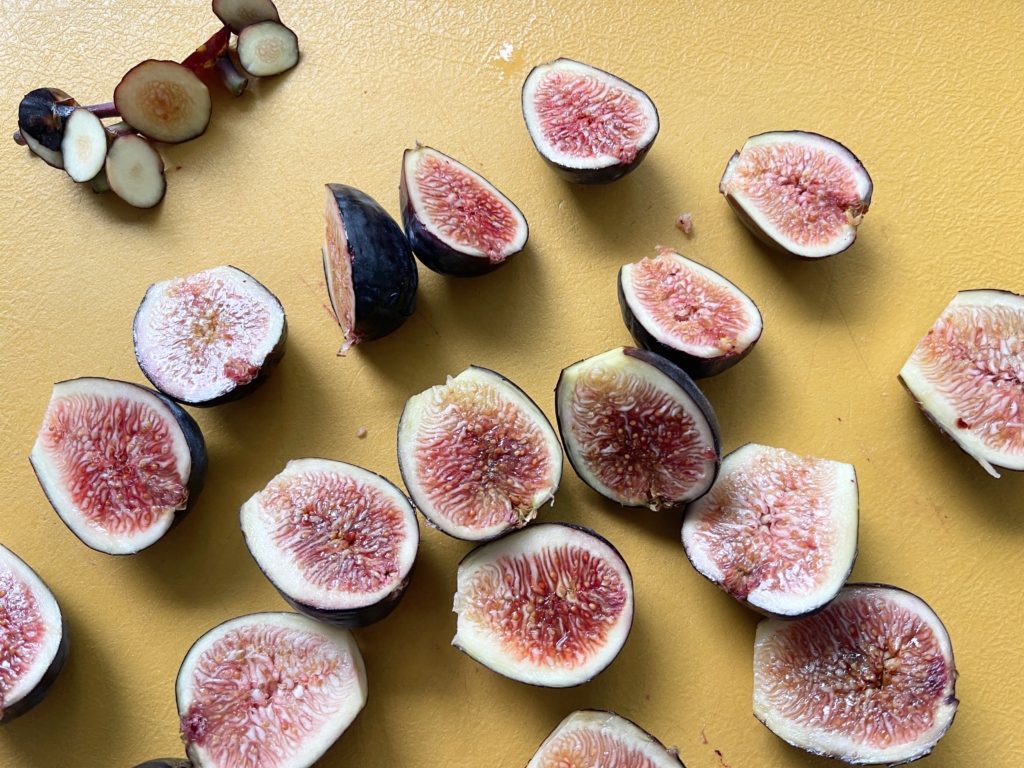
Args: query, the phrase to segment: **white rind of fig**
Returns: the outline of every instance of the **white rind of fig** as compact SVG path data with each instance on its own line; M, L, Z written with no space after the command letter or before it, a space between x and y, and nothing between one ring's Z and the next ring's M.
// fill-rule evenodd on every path
M570 714L555 728L538 749L526 768L563 768L564 762L551 762L565 759L568 753L574 756L595 754L590 750L596 750L611 762L588 762L584 765L600 768L612 768L620 766L619 759L624 758L630 762L621 764L621 768L636 766L646 768L683 768L676 749L668 749L656 738L631 721L610 711L590 710L579 710ZM629 756L609 752L614 748L624 749ZM585 764L572 762L571 768Z
M108 187L120 198L134 207L142 209L152 208L161 202L165 195L166 185L163 160L159 153L147 139L138 134L129 134L116 137L108 150L105 165L105 174Z
M22 136L30 150L50 166L62 170L65 168L62 153L59 151L52 150L44 146L29 134L23 131Z

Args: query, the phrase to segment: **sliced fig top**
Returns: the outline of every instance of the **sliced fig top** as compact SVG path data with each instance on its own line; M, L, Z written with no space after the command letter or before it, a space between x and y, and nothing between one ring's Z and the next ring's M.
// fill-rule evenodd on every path
M612 712L593 710L580 710L570 714L557 726L540 746L527 768L684 768L675 749L668 749L658 740L631 721Z
M65 121L78 105L78 102L62 90L54 88L40 88L31 91L23 97L19 105L18 124L23 137L30 137L43 147L54 152L60 152L63 136Z
M212 0L212 9L215 15L226 25L230 27L231 31L237 34L246 26L262 21L269 20L280 22L279 13L273 0Z

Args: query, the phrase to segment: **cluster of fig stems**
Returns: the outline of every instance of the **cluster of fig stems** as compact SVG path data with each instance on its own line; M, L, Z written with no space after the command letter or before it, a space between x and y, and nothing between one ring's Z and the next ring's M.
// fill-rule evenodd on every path
M84 107L99 118L119 118L120 114L113 101ZM13 139L19 145L25 146L26 142L19 129L14 134Z

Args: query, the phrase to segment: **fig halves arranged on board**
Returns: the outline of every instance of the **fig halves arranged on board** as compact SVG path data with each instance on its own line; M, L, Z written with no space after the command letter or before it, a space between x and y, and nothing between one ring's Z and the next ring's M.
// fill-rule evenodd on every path
M571 713L550 733L526 768L684 768L676 750L666 748L660 741L628 719L608 711L582 710Z

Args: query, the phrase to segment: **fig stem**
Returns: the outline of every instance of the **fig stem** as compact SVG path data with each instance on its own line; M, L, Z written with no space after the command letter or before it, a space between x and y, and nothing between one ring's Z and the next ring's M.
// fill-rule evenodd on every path
M248 84L248 78L240 72L227 52L218 57L214 65L214 68L221 82L229 93L235 97L241 96Z
M13 135L13 139L15 143L21 146L25 146L27 143L21 133L20 130L16 130Z

